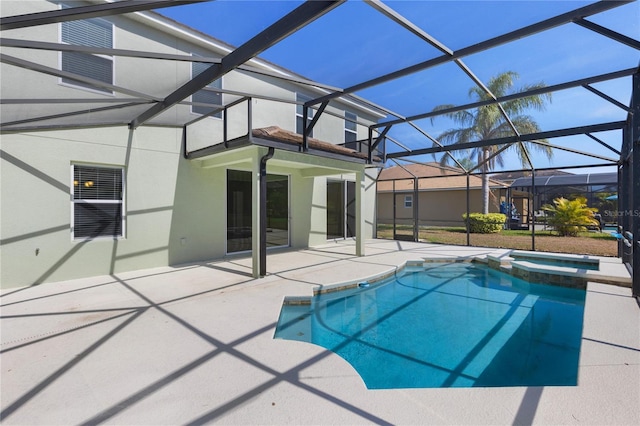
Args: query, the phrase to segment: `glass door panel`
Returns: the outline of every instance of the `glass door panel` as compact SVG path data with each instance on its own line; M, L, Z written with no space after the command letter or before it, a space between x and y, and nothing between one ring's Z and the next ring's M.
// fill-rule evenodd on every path
M344 204L344 185L342 181L327 181L327 238L329 239L344 238L344 219L345 215Z
M247 171L227 170L227 253L231 253L252 250L252 183L251 181L252 173Z
M327 239L340 239L354 237L355 235L356 209L355 196L355 182L345 181L327 181Z
M232 253L252 250L252 173L247 171L227 170L227 253ZM267 174L267 247L289 246L289 185L288 176Z
M267 174L267 247L274 247L289 246L289 193L288 176Z

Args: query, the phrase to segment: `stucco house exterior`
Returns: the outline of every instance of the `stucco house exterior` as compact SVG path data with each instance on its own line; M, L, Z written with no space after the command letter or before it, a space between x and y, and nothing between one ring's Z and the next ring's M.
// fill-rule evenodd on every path
M149 109L235 48L154 12L142 12L61 22L2 31L5 59L1 65L1 168L0 281L3 288L209 260L242 254L253 256L252 276L268 274L261 247L307 248L338 238L356 238L357 254L363 255L364 239L374 236L376 185L379 160L363 153L356 141L368 139L368 126L385 116L356 97L344 97L330 102L306 139L300 135L304 128L304 101L327 93L323 88L269 62L254 58L181 101L150 117ZM59 10L68 6L61 1L2 1L2 17ZM306 118L308 127L316 112L309 110Z
M419 226L464 226L463 214L467 212L467 178L460 169L449 167L442 167L437 163L427 163L425 164L410 164L385 168L380 173L377 184L377 218L380 223L412 224L417 211ZM469 175L469 212L480 212L482 208L482 198L481 194L482 178L478 175ZM489 179L490 195L489 212L499 212L500 202L505 199L507 184L494 179Z

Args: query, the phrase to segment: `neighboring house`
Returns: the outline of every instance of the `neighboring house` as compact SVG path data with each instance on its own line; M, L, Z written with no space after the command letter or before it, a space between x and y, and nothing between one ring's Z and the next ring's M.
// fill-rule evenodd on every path
M347 97L331 102L315 125L306 152L302 146L303 107L298 103L327 93L276 65L255 58L184 100L136 125L159 99L165 98L234 48L154 12L138 12L108 17L58 23L3 31L3 39L34 42L35 48L2 47L7 59L1 64L2 135L0 255L2 260L0 282L3 288L222 258L237 253L252 253L252 276L261 276L268 270L261 256L263 246L303 248L323 244L329 239L356 237L357 254L363 254L365 239L374 236L376 163L367 162L367 153L352 149L368 137L368 126L384 116L359 99ZM56 10L65 6L63 1L2 1L2 17ZM60 50L60 45L89 45L88 53L79 49ZM116 50L151 52L141 58L125 54ZM309 110L306 119L309 124L316 112ZM201 58L202 62L190 62L188 56Z
M383 169L378 177L377 190L377 216L379 224L390 224L395 222L399 224L412 224L416 209L420 226L464 226L462 215L467 212L467 178L460 169L449 167L441 168L438 163L429 163L425 164L410 164ZM482 208L482 199L481 192L482 180L479 175L470 175L469 180L469 212L479 212ZM490 178L490 212L499 212L500 201L504 200L508 185ZM415 182L416 177L418 182L416 187Z

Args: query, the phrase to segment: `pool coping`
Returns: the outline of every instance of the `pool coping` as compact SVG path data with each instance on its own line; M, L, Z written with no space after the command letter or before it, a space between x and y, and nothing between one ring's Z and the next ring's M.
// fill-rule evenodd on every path
M415 272L423 269L425 264L446 262L455 263L459 263L474 262L473 256L442 256L440 257L427 258L407 260L390 269L380 273L370 275L358 280L350 280L338 283L318 286L313 289L313 296L354 289L358 287L369 287L372 285L378 284L384 280L400 273ZM305 296L301 297L292 297L289 304L295 304L299 300L304 302Z
M488 254L484 258L476 257L480 261L485 261L492 268L512 275L530 282L538 282L566 287L586 289L588 281L625 287L631 287L632 282L630 276L614 275L605 270L590 270L567 266L543 265L524 260L517 260L510 254L527 258L548 259L557 258L563 260L592 264L598 263L599 267L606 269L607 262L601 262L601 258L590 256L563 254L529 252L514 250L506 253Z
M374 285L379 283L397 274L418 271L424 268L428 263L439 263L443 262L458 263L476 262L485 264L494 269L527 281L572 288L586 289L588 281L625 287L631 287L631 276L615 276L599 270L589 270L566 266L542 265L524 260L516 260L512 255L528 258L551 259L601 265L607 265L599 257L565 254L530 252L518 250L506 250L508 251L495 252L484 255L424 257L420 259L407 260L392 268L380 273L369 275L357 280L351 280L314 287L312 296L286 296L282 304L289 305L310 305L312 297Z

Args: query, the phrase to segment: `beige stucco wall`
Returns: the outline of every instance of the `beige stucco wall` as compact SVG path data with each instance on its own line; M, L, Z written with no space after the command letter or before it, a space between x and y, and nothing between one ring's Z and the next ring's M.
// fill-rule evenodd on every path
M464 226L462 216L466 211L466 190L439 190L437 191L420 191L419 196L419 204L418 204L420 224L424 226ZM393 223L393 193L382 192L377 194L377 211L379 223ZM400 223L410 223L413 218L413 208L408 208L404 206L405 195L411 195L411 192L396 192L396 220ZM482 195L480 189L470 189L469 194L471 212L478 212L482 210ZM490 202L489 212L499 212L499 208L494 202ZM499 191L492 191L496 196Z
M157 127L152 123L185 122L198 117L188 105L181 105L154 118L145 126L130 130L125 126L3 134L0 168L0 286L7 287L121 272L130 270L225 257L226 228L226 169L254 170L255 160L266 153L266 148L251 147L200 161L185 160L182 155L183 131L181 127ZM267 167L268 172L288 175L290 179L291 246L300 248L326 243L326 181L328 177L351 180L364 169L362 164L330 160L289 152L278 151ZM123 238L73 242L71 234L71 167L73 163L125 167L126 234ZM108 17L114 24L114 48L220 57L226 53L207 41L188 39L158 24L146 25L143 18ZM119 57L114 57L114 84L159 97L166 96L191 78L191 63ZM2 98L28 99L33 98L119 98L119 93L107 94L62 84L59 78L2 63ZM299 85L269 77L237 71L223 76L223 88L294 101ZM357 113L360 119L370 122L380 118L371 112L338 102L327 109L341 116L323 115L314 130L314 137L334 143L344 143L344 108ZM253 98L253 128L275 125L295 131L295 105ZM87 105L42 103L27 105L0 105L3 122L81 109ZM187 136L190 150L221 142L222 119L207 118L188 128ZM143 106L92 115L72 116L36 123L40 125L89 124L117 117L134 117L150 107ZM45 41L60 41L60 24L52 24L3 32L6 37ZM57 5L44 1L2 1L2 16L58 9ZM59 52L4 48L2 52L59 69ZM372 237L375 220L375 186L368 176L365 181L363 236ZM247 109L245 103L228 112L230 138L247 133ZM359 138L367 137L367 126L359 125ZM322 92L303 88L309 96L322 96ZM234 95L223 95L224 103L236 99Z
M179 155L180 133L177 129L144 128L131 133L126 127L77 131L57 131L2 136L3 159L0 171L2 194L0 236L1 273L0 278L3 287L28 284L93 275L114 273L126 270L168 264L177 247L170 239L173 221L187 214L185 206L176 202L176 193L179 183L189 179L193 190L203 181L185 172L184 162ZM71 240L71 167L72 163L118 166L125 167L126 238L117 240L103 239L87 242ZM212 227L206 232L215 232Z
M125 126L92 130L55 131L24 134L7 134L2 137L3 156L0 171L0 189L3 197L0 206L0 283L3 288L58 280L117 273L130 270L225 257L226 225L226 169L251 170L251 162L266 152L265 148L254 147L225 154L216 168L209 163L186 160L180 155L181 129L143 127L131 132ZM326 176L353 180L356 174L346 171L362 169L361 165L309 157L301 154L276 151L276 155L267 168L268 173L284 174L290 177L291 246L301 248L326 243ZM73 241L71 237L71 167L72 163L117 166L125 167L126 235L118 240L107 238L88 241ZM365 238L373 236L375 185L370 184L365 199ZM303 167L295 161L296 156L309 158L310 164ZM329 166L344 166L346 172L338 175Z

